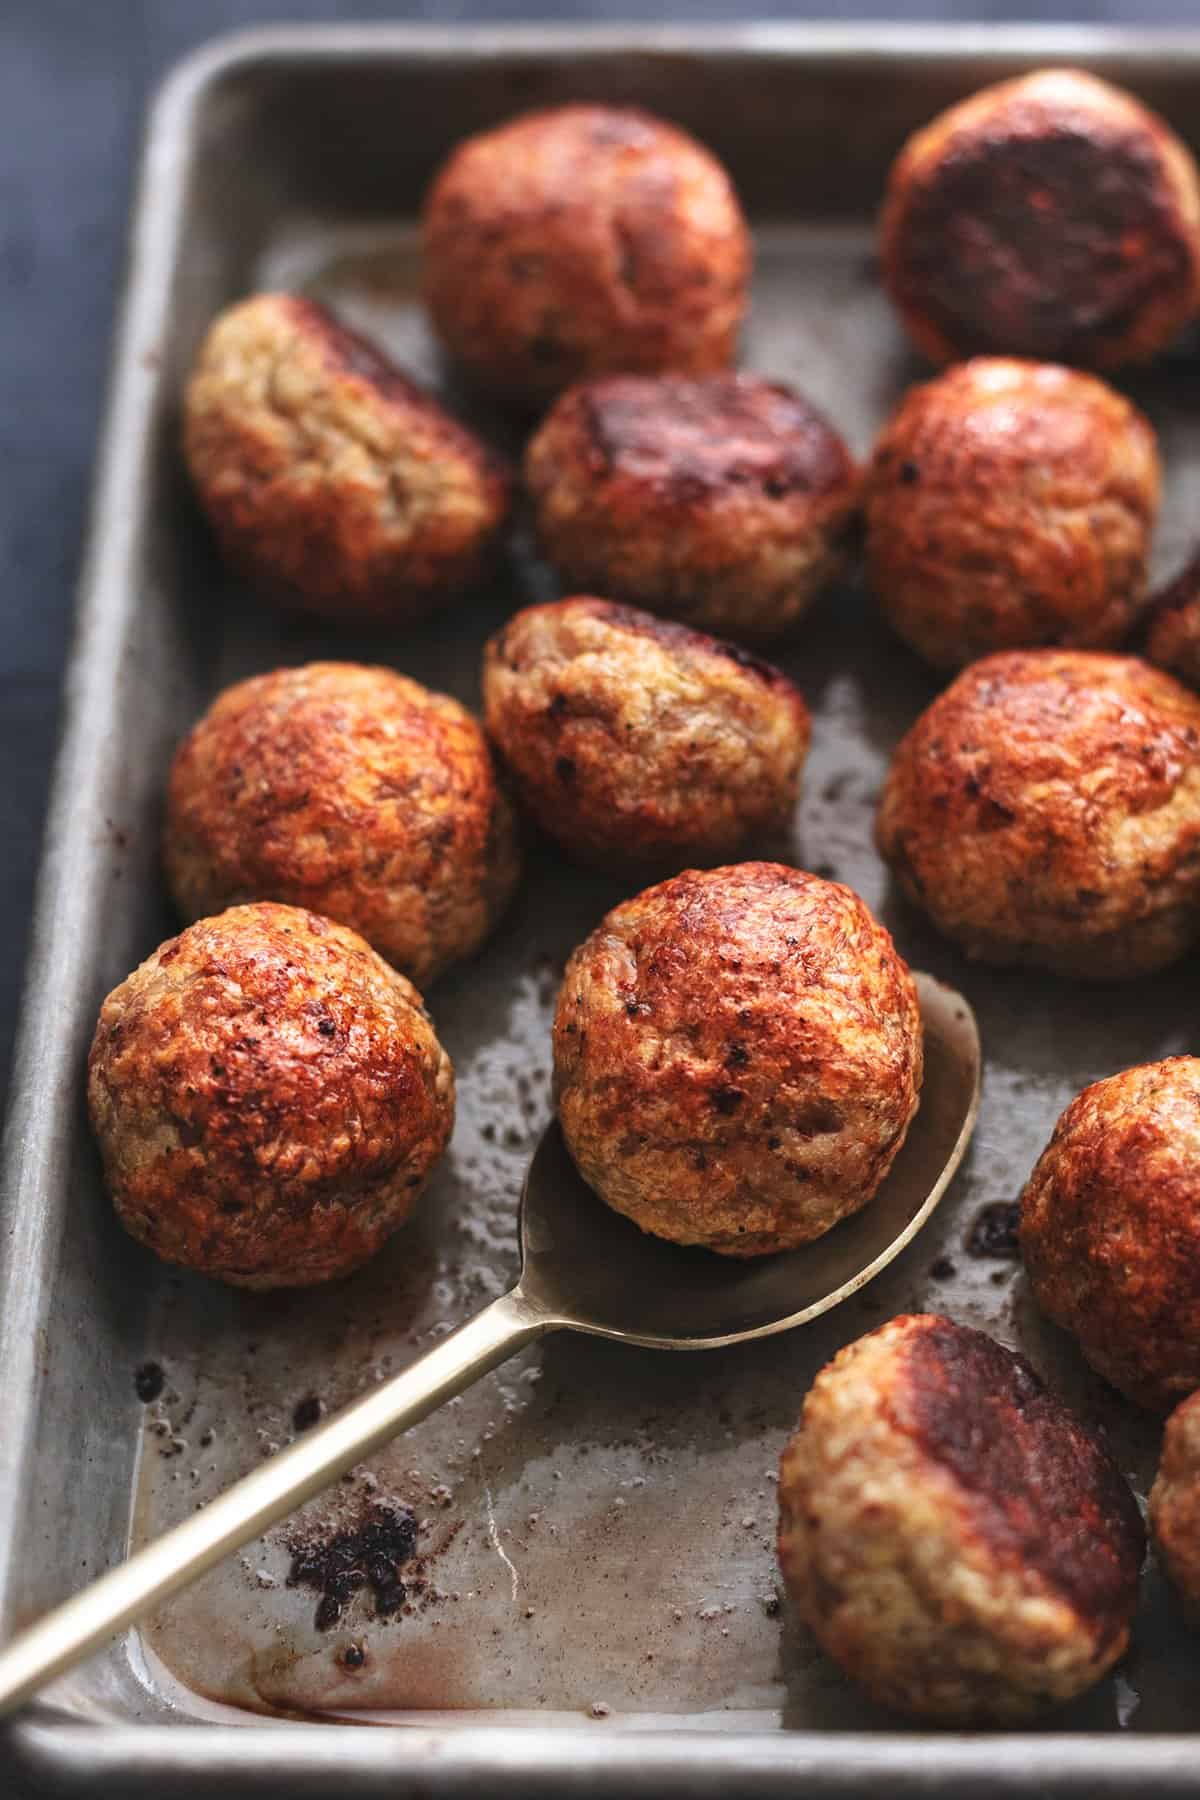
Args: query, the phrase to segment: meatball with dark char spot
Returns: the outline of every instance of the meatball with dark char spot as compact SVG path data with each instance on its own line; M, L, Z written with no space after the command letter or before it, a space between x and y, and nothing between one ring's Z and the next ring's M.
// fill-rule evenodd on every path
M260 902L199 921L161 946L105 999L90 1052L88 1103L111 1198L125 1229L164 1258L236 1285L259 1289L308 1285L343 1275L366 1261L407 1217L453 1129L454 1073L416 990L353 932L302 909Z
M564 1138L582 1176L602 1199L651 1234L742 1258L787 1249L814 1239L869 1202L890 1169L917 1109L923 1070L923 1032L915 982L882 926L849 888L776 863L749 862L703 872L689 870L615 907L569 960L558 999L554 1027L555 1093Z
M1193 1623L1200 1627L1200 1391L1180 1402L1166 1422L1158 1472L1149 1497L1149 1522L1154 1546Z
M1074 1334L1087 1361L1107 1380L1140 1405L1162 1412L1200 1385L1200 1058L1181 1056L1129 1069L1089 1086L1066 1108L1022 1195L1019 1234L1021 1252L1037 1304L1056 1323Z
M716 159L683 131L634 108L570 105L525 115L460 143L432 183L423 212L425 293L435 328L451 354L474 381L524 409L534 407L582 376L614 369L708 371L730 363L746 305L752 253L750 236L729 177Z
M1182 954L1200 936L1200 700L1168 676L1137 659L1091 652L1043 649L994 655L971 665L923 713L895 751L881 797L876 826L878 846L905 891L942 932L976 958L1001 964L1029 964L1090 979L1127 979L1161 968Z
M172 893L183 916L194 919L242 899L271 899L311 907L352 927L422 987L453 962L476 952L516 889L520 865L513 818L479 724L456 702L386 668L318 662L251 678L224 691L179 747L169 778L165 858Z
M976 358L909 392L879 438L864 489L869 582L890 624L933 665L952 668L994 651L1051 644L1114 648L1126 638L1144 601L1151 535L1159 506L1160 474L1154 431L1141 413L1099 379L1061 367L1000 358Z
M979 352L1007 353L1107 368L1154 357L1195 314L1200 297L1200 186L1193 157L1167 125L1129 94L1078 70L1053 68L989 87L944 113L910 139L892 167L882 219L882 263L886 285L914 344L937 363Z
M841 569L858 498L858 472L844 443L820 413L791 389L751 375L720 375L697 380L670 375L659 377L612 376L579 385L561 398L527 448L524 477L533 499L539 543L565 583L682 619L694 626L752 642L777 636L796 622L816 595Z
M406 619L420 615L478 581L488 568L509 507L511 478L498 458L377 349L311 300L288 294L263 294L221 313L201 347L184 399L184 445L195 489L226 555L265 595L285 605L335 618Z
M588 596L524 609L489 642L483 662L485 725L528 811L570 854L603 867L670 873L687 864L725 860L746 845L783 831L791 820L810 733L809 715L801 695L778 669L731 645L637 610Z
M1137 1505L1119 1470L1094 1435L1048 1392L1026 1360L979 1332L935 1314L898 1317L844 1349L816 1378L779 1469L779 1558L790 1601L827 1653L881 1705L917 1718L962 1726L1015 1722L1084 1692L1118 1660L1128 1643L1145 1540Z

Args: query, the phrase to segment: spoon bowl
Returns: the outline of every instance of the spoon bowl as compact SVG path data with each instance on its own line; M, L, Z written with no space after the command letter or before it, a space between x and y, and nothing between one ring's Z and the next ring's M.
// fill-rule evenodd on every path
M961 1160L976 1122L982 1058L975 1020L965 999L927 975L917 975L925 1045L925 1077L919 1110L888 1176L868 1205L809 1246L773 1256L737 1260L651 1238L595 1197L574 1169L557 1125L549 1126L533 1157L524 1187L521 1214L522 1269L518 1284L408 1367L309 1431L195 1513L72 1597L0 1651L0 1713L11 1710L50 1680L316 1494L380 1446L519 1349L552 1330L567 1328L647 1347L677 1350L713 1348L790 1329L820 1315L861 1288L908 1244L938 1204Z
M653 1237L600 1201L579 1176L556 1124L544 1133L532 1159L522 1194L520 1292L564 1326L650 1348L685 1350L714 1348L791 1329L819 1316L860 1289L898 1255L934 1211L961 1161L975 1124L981 1077L981 1050L974 1016L963 997L925 973L915 976L924 1027L925 1073L920 1105L904 1144L878 1193L867 1205L820 1238L789 1252L744 1259L727 1257Z

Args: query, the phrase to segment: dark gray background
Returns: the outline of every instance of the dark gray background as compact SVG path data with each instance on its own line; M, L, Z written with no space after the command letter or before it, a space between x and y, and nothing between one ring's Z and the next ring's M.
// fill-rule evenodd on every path
M345 8L315 0L0 0L0 447L0 591L4 628L0 636L0 1099L5 1090L46 792L56 735L59 694L136 150L147 96L171 61L202 40L238 26L275 21L354 19L427 21L584 19L711 21L763 18L983 22L1046 20L1200 25L1198 0L1060 0L1049 8L1032 0L792 0L639 0L437 0L424 5L398 0L356 0Z

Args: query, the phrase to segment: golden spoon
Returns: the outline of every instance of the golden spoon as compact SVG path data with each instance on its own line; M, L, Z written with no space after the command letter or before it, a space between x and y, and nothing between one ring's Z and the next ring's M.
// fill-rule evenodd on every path
M521 1272L515 1286L402 1372L330 1417L197 1512L64 1603L0 1651L0 1713L11 1710L53 1678L314 1495L376 1449L528 1343L555 1329L572 1329L646 1347L676 1350L712 1348L777 1333L810 1321L856 1292L895 1257L933 1213L961 1160L975 1124L981 1076L980 1044L973 1014L965 999L927 975L916 975L926 1043L922 1103L889 1176L869 1205L814 1243L789 1253L742 1261L675 1246L648 1235L600 1202L576 1173L556 1124L543 1133L528 1170L521 1201Z

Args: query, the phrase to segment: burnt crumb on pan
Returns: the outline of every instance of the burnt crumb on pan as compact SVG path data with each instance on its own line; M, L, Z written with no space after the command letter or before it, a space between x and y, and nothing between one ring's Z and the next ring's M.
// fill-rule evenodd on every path
M338 1622L347 1603L356 1593L369 1588L377 1616L384 1618L400 1610L409 1595L399 1571L415 1557L418 1522L408 1509L376 1504L369 1509L360 1525L330 1534L320 1532L290 1542L293 1558L286 1585L312 1588L319 1596L314 1622L316 1629L324 1632Z
M364 1667L367 1660L367 1654L364 1646L353 1641L335 1658L345 1670L356 1671Z
M309 1394L296 1404L292 1416L292 1423L295 1431L299 1433L309 1429L318 1422L322 1414L322 1402L316 1394Z
M951 1280L956 1274L956 1266L949 1257L941 1255L932 1264L929 1271L931 1278L937 1281Z
M978 1258L1017 1258L1019 1254L1018 1236L1019 1206L1018 1202L996 1202L984 1206L975 1217L968 1231L965 1243L966 1253Z
M165 1373L161 1365L153 1361L147 1361L138 1367L134 1375L134 1386L139 1400L148 1405L154 1402L162 1395L165 1384Z

